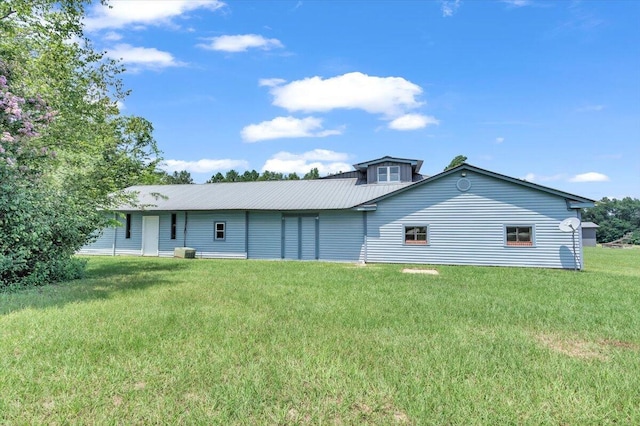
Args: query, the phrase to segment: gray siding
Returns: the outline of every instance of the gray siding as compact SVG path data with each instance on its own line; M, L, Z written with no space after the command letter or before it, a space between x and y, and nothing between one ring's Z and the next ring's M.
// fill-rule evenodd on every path
M453 174L431 183L380 201L377 211L368 213L367 261L372 262L488 265L574 268L571 234L559 232L558 225L563 218L576 215L576 211L568 211L563 198L524 187L495 178L475 173L467 173L467 177L471 182L471 188L466 192L459 191L455 185L460 176ZM535 245L531 247L505 247L504 225L529 225L535 227ZM429 245L424 246L403 245L403 226L412 224L428 226ZM576 245L580 247L580 234L576 234Z
M316 226L317 216L304 216L300 218L301 230L301 259L306 260L316 260Z
M583 246L592 246L592 247L596 246L596 230L597 229L593 228L588 229L582 228L582 236Z
M364 212L348 211L324 211L319 214L319 258L323 260L346 261L354 261L363 260L364 223L363 216Z
M188 212L186 246L196 249L196 256L204 258L246 258L245 245L245 213L240 211L219 211L215 212ZM214 240L214 222L225 222L225 240ZM164 228L161 232L165 232ZM168 233L169 229L165 231Z
M298 217L292 216L284 216L284 259L299 259L299 222Z
M92 254L99 255L112 255L114 252L114 235L116 231L114 227L110 227L102 230L96 233L97 239L93 242L82 247L78 253L81 254L88 255Z
M387 162L381 162L373 165L369 165L367 169L367 183L372 184L377 183L377 171L378 167L387 166L400 166L400 182L412 182L413 177L413 173L412 168L410 164L403 163Z
M248 257L256 259L281 259L281 239L282 217L281 213L277 212L249 212L249 248Z

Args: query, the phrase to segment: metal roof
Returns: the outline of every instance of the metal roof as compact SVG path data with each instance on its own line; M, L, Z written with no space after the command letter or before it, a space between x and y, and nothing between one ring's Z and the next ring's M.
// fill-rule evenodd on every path
M356 185L357 179L349 178L347 179L332 179L285 181L265 181L201 184L167 185L145 185L128 187L125 191L138 193L138 207L123 205L116 209L124 211L142 209L152 211L203 210L268 210L287 211L349 209L412 184L411 182L382 184Z
M596 224L592 222L588 222L582 222L581 225L582 228L585 229L599 228L599 225Z

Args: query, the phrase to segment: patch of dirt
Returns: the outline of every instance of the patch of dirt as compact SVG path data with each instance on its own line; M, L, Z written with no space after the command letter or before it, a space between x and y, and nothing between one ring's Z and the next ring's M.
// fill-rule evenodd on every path
M640 346L634 343L615 340L607 339L605 339L600 342L603 344L609 346L626 349L635 350L635 351L640 350Z
M406 268L401 270L402 273L415 274L439 275L439 272L437 270L429 269L414 269Z
M604 361L609 359L607 352L611 347L632 350L636 351L640 350L640 346L633 343L610 339L605 339L597 341L588 341L575 338L567 338L554 335L538 334L535 338L546 347L555 351L574 358L591 359L596 359Z
M123 401L123 399L121 396L117 396L117 395L112 398L113 405L117 407L118 406L122 405Z
M146 383L144 382L138 382L134 384L134 389L137 390L141 390L145 388L146 387Z

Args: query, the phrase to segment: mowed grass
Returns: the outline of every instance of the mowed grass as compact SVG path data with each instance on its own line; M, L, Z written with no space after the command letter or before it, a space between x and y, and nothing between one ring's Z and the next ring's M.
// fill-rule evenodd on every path
M0 296L0 424L537 424L640 424L640 250L586 248L586 270L582 272L537 269L437 266L438 276L400 273L406 265L356 265L312 262L190 260L124 257L90 258L87 279Z

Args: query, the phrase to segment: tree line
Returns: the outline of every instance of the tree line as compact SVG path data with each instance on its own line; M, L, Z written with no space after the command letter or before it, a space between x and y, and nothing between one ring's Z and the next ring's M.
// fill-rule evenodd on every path
M255 170L247 171L241 174L232 169L223 174L220 171L213 175L205 183L236 182L267 181L282 180L307 180L320 178L319 169L313 168L301 177L296 172L288 173L273 172L266 170L261 174ZM171 174L163 171L157 171L156 184L195 184L190 172L183 170L181 171L176 171Z
M636 244L640 244L640 199L628 197L620 199L603 197L600 201L595 203L595 207L583 209L582 216L582 221L590 221L596 223L599 227L596 232L597 242L602 243L610 242L618 239L628 234L631 234L631 243Z

